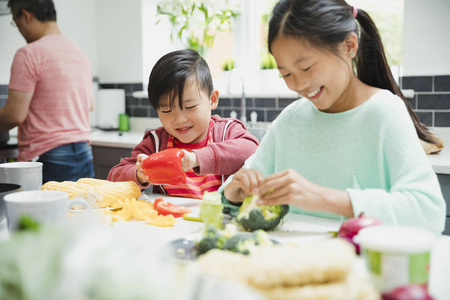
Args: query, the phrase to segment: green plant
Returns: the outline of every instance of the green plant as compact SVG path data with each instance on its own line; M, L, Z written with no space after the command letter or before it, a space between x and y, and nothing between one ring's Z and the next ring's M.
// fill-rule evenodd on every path
M235 65L234 63L234 59L230 58L226 59L222 64L222 70L225 71L232 71L230 70L234 69Z
M273 56L268 52L261 56L261 69L276 69L277 67L276 61L275 60Z
M225 31L230 29L231 19L237 16L237 6L232 4L232 0L166 0L162 0L157 3L157 15L168 17L172 27L171 40L176 35L181 42L188 48L195 50L204 57L206 50L213 46L215 34L220 31Z

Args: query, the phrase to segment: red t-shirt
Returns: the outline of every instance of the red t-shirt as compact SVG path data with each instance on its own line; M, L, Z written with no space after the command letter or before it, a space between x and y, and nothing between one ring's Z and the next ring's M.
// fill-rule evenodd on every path
M89 114L91 97L93 92L92 73L89 61L84 53L68 39L61 35L47 35L27 45L17 51L11 69L11 75L9 89L30 93L33 93L28 114L24 122L20 124L18 129L19 161L25 161L30 160L56 147L71 143L89 140L90 132Z

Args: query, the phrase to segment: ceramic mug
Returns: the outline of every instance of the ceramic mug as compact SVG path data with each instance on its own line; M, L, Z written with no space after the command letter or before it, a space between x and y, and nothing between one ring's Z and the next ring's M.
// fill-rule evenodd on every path
M69 202L69 194L65 192L52 190L33 190L31 191L26 191L13 193L5 195L4 199L6 206L6 215L9 231L12 232L16 231L23 216L27 216L43 225L63 225L68 215L68 212L73 205L82 205L86 210L90 210L91 207L87 201L81 198L71 199Z
M5 195L9 194L10 193L17 192L22 190L20 186L21 185L5 183L0 183L0 222L1 224L6 217L5 207L5 203L3 199Z
M23 191L32 190L37 190L41 188L42 184L42 172L43 164L40 162L12 162L0 164L0 183L8 183L17 184L21 186Z

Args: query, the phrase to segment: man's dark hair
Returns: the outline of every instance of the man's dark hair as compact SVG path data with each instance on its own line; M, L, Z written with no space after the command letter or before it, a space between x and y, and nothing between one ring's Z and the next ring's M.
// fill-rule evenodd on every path
M56 21L56 12L54 4L52 0L8 0L8 6L15 17L19 18L22 14L22 10L24 9L29 12L33 14L35 18L42 22L49 21Z
M148 91L148 95L150 102L154 109L158 109L161 105L161 101L167 97L169 100L169 106L173 107L175 99L178 98L180 109L182 109L182 97L185 85L188 83L197 83L200 90L206 93L210 97L213 90L213 83L209 68L206 62L196 51L189 49L185 49L171 52L160 58L153 68L149 78Z

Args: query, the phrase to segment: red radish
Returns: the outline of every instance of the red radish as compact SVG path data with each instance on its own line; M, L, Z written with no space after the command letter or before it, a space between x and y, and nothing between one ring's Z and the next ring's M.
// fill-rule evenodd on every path
M338 236L345 239L354 245L356 249L356 253L360 254L360 246L354 240L354 236L358 234L359 231L363 228L371 226L380 225L384 223L380 220L372 217L365 217L363 212L356 218L350 218L343 222L338 233Z
M418 285L408 285L396 288L391 292L387 294L383 294L382 297L383 300L433 300L433 298L429 295L427 291L427 287L424 285L420 285L416 284Z

